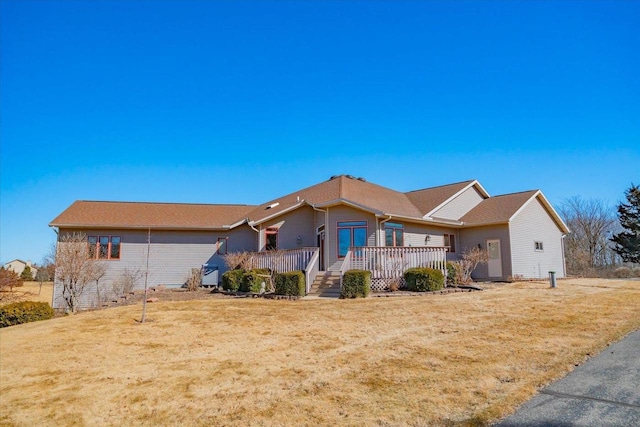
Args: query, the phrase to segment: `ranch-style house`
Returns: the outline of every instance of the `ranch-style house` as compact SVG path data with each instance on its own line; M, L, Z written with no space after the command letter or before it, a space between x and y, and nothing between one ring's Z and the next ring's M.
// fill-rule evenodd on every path
M412 266L423 265L443 269L447 260L457 260L466 249L477 247L488 250L489 262L478 267L473 274L475 280L503 281L511 277L543 278L552 270L560 278L565 276L563 236L570 231L540 190L534 190L491 197L477 180L467 181L402 193L349 175L341 175L259 205L188 204L133 202L76 201L49 224L60 235L79 232L87 236L91 255L104 261L106 271L100 282L104 287L118 280L127 272L146 270L148 249L148 285L181 286L192 268L204 267L213 274L206 280L217 282L227 268L222 257L229 252L256 251L268 261L269 254L278 249L282 270L305 270L308 293L316 277L331 275L337 277L349 268L363 268L372 270L374 289L382 290L386 286L385 277ZM60 283L55 283L53 308L65 308ZM81 302L86 308L95 305L95 289L89 289ZM144 287L143 280L137 280L136 288Z

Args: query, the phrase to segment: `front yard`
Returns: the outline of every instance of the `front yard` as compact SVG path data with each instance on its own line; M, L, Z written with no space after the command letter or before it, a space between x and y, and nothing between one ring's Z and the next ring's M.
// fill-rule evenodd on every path
M132 305L0 329L0 425L373 425L377 426L432 425L484 425L513 411L541 386L561 376L611 342L640 327L640 281L584 279L560 281L558 289L550 289L547 282L496 285L484 291L420 297L279 301L259 299L211 299L203 301L160 302L148 305L148 323L139 324L141 305Z

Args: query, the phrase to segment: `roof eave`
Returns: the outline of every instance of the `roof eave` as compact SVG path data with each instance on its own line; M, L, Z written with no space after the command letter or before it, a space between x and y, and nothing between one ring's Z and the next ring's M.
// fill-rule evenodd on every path
M127 225L117 224L115 225L111 224L107 225L103 224L57 224L51 223L48 227L56 227L59 229L65 228L80 229L112 229L135 230L145 230L149 229L158 230L181 230L179 231L198 230L204 231L211 230L211 231L218 230L226 230L234 228L237 226L242 224L245 220L233 225L226 225L213 227L195 226L178 226L156 225Z
M288 213L305 205L310 205L304 199L298 202L293 205L278 212L256 221L252 221L246 218L247 223L252 226L261 224L279 216Z

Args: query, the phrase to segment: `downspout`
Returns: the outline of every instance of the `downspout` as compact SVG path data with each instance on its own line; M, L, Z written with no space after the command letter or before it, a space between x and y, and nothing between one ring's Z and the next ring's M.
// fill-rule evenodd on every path
M390 214L388 218L383 220L378 223L378 228L376 231L376 245L377 247L381 247L380 241L380 237L381 225L391 220L393 218L392 217Z
M260 252L260 230L255 228L251 223L249 220L249 218L246 219L246 220L249 227L257 233L258 240L257 245L257 252Z

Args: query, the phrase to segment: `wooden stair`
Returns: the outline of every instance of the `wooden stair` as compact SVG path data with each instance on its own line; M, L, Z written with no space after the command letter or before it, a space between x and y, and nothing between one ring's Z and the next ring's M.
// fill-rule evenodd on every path
M339 298L340 294L340 273L337 271L321 271L315 278L308 295L311 296Z

